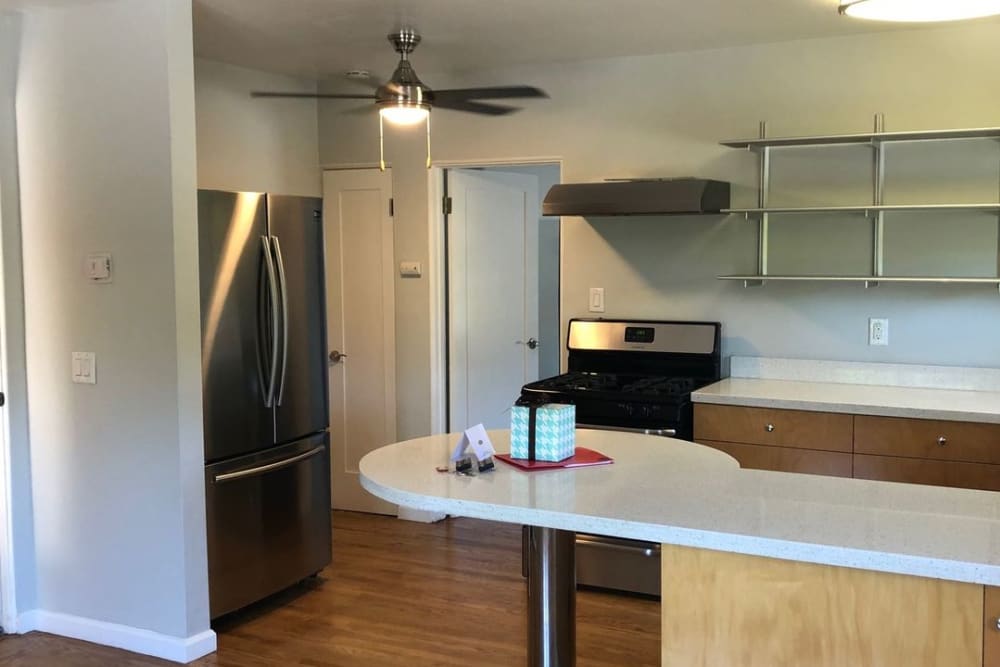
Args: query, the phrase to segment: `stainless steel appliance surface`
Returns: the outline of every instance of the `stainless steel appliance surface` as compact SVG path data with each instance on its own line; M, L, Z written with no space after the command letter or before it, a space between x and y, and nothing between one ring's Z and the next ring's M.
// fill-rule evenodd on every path
M331 560L329 448L325 346L325 306L321 199L203 190L199 192L199 251L201 296L203 392L210 606L212 619L252 603L323 569Z
M693 408L690 398L691 391L719 380L721 375L721 324L714 322L689 322L630 320L572 319L567 330L568 373L524 385L521 398L576 405L577 427L643 432L652 435L691 440L693 428ZM576 541L576 575L578 585L660 596L660 544L601 536L578 534Z

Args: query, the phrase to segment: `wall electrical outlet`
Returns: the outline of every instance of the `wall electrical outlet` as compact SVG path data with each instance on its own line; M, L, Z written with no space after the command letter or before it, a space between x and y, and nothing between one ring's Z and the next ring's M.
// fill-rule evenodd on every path
M889 320L882 318L869 318L869 345L874 346L887 346L889 343Z
M604 288L592 287L589 292L589 312L605 312Z

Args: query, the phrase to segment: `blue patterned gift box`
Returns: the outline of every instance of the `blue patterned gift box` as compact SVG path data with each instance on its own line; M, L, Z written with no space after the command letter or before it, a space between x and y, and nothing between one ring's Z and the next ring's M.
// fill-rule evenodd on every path
M521 459L530 459L530 433L531 411L535 409L535 453L534 460L557 462L573 456L575 452L575 406L563 404L544 404L534 407L515 405L511 410L511 457Z

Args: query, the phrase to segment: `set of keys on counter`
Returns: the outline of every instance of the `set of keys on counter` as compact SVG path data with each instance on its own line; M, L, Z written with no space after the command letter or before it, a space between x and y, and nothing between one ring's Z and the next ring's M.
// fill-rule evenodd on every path
M464 431L451 456L449 465L436 467L437 472L454 472L461 475L475 476L474 467L481 473L489 472L496 468L493 458L496 452L483 424L478 424Z

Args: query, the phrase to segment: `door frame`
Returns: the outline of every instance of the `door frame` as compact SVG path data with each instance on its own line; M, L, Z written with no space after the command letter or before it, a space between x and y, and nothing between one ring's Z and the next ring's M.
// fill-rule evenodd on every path
M446 190L445 170L452 169L485 167L492 168L555 165L559 167L561 180L565 169L562 157L533 157L520 159L484 159L436 161L430 169L428 180L428 227L429 249L428 275L430 295L430 347L431 434L447 433L448 424L448 326L447 293L446 215L442 205ZM559 279L559 301L561 310L563 280L561 259L563 251L562 217L559 219L560 230L559 251L560 258Z
M0 409L0 625L7 634L19 631L15 568L14 517L15 510L21 523L32 521L30 506L15 505L15 491L21 501L30 491L30 469L24 465L29 449L29 435L27 421L27 403L23 395L27 380L27 360L25 346L24 300L16 118L16 90L17 58L22 30L22 16L16 13L0 26L0 40L4 45L0 54L0 133L11 148L0 159L0 389L6 396L6 405ZM29 564L33 557L32 535L22 528L19 532L19 550ZM11 401L11 388L17 393L19 400Z

